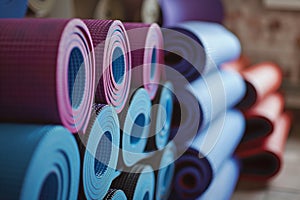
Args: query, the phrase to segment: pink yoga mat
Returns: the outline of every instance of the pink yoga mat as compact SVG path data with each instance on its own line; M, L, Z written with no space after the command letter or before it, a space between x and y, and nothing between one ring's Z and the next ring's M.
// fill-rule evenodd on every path
M48 123L61 124L68 128L72 133L76 132L85 131L90 117L94 93L95 71L95 61L93 55L93 48L90 34L86 26L81 20L75 19L71 20L53 19L2 19L0 22L0 77L0 121L13 122Z
M124 27L120 21L116 20L84 20L91 34L95 51L96 69L96 97L95 99L96 103L107 104L114 106L117 112L120 113L125 105L129 92L131 80L131 72L130 68L131 64L129 41Z
M163 39L161 31L157 24L151 24L151 25L139 23L125 23L124 25L127 31L130 42L131 47L132 63L132 89L135 90L138 88L143 86L147 91L150 97L150 99L154 99L157 91L158 85L160 81L161 73L160 64L163 64Z

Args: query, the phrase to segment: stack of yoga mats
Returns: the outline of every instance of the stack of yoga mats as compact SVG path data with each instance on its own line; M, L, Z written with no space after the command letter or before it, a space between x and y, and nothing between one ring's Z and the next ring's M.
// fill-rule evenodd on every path
M188 3L183 0L72 0L65 1L51 0L37 0L19 1L0 2L0 18L20 18L24 16L27 8L36 17L50 16L67 18L73 15L84 19L0 19L0 136L0 199L146 199L164 200L169 199L229 199L234 189L240 173L244 179L267 181L277 173L281 167L284 146L290 127L290 116L283 111L284 99L278 91L282 76L278 66L271 63L264 63L251 67L244 67L250 63L245 57L240 57L241 47L238 38L221 24L224 14L220 0L192 0ZM74 13L61 12L66 5L74 5ZM132 23L133 21L157 22L165 26L161 29L157 24ZM92 20L93 17L108 20ZM115 19L130 21L125 23Z
M1 19L0 24L0 72L1 94L0 107L2 111L0 115L1 144L2 152L0 156L1 168L1 197L5 199L77 199L138 199L142 196L151 199L166 199L170 191L171 180L174 170L175 147L169 143L169 138L173 106L173 83L161 79L163 70L159 67L163 62L163 38L159 27L155 23L151 25L128 23L124 26L122 22L115 20L43 19ZM35 183L36 187L31 190L30 183ZM129 182L124 184L124 180Z
M243 76L247 86L247 90L246 94L238 106L243 112L246 118L246 127L245 134L236 152L237 156L240 160L242 168L241 173L241 180L252 181L258 181L262 183L266 183L279 173L283 160L283 155L286 142L289 132L291 124L291 118L289 114L284 111L284 97L278 90L282 81L282 73L279 66L270 62L265 62L250 66L244 66L239 69L240 74ZM235 68L234 70L239 70Z

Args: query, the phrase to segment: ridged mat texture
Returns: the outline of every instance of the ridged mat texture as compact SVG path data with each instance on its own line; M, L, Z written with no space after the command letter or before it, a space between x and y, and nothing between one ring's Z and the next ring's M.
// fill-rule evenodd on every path
M75 19L70 20L54 19L0 19L0 90L1 92L0 105L1 112L0 117L0 121L4 122L41 123L61 124L68 128L73 133L86 130L90 116L93 100L95 80L95 62L91 37L86 26L81 20Z
M126 31L122 23L117 20L84 20L91 34L95 51L96 69L96 86L95 99L96 103L107 104L114 106L117 112L120 113L124 107L128 97L131 81L131 57L130 46Z
M88 199L103 199L108 191L113 180L117 175L115 172L117 168L117 164L119 159L120 133L119 119L115 110L112 106L95 104L93 107L93 111L89 126L87 133L83 134L77 136L77 141L79 144L82 161L81 173L80 196L82 198L86 197Z
M124 23L124 26L127 32L129 38L131 50L132 64L132 89L135 90L140 87L144 87L147 91L149 93L150 99L154 99L157 91L158 86L160 83L161 73L161 69L160 65L164 64L163 61L163 37L160 28L157 24L153 24L131 23Z

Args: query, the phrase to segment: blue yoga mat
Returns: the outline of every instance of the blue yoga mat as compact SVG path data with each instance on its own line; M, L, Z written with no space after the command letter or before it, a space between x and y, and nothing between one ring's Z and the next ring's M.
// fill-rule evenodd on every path
M151 112L150 136L148 140L146 150L149 151L161 150L162 149L167 145L169 139L170 133L171 122L173 111L173 86L171 82L167 82L159 86L156 97L154 98L152 107Z
M81 150L83 159L82 168L82 186L81 191L84 190L85 197L88 199L103 199L109 189L112 182L116 175L115 171L117 167L117 164L119 155L120 135L119 120L117 114L115 110L112 106L98 104L93 106L93 112L90 123L88 128L88 132L84 134L79 134L80 144L84 146Z
M121 140L122 156L125 166L118 166L121 168L128 166L132 166L140 160L145 158L144 150L145 150L147 142L147 138L149 137L150 123L151 106L151 102L148 94L145 89L142 88L135 91L128 105L125 106L125 107L119 116L120 121L121 133Z
M0 144L0 199L77 199L80 170L80 159L77 145L74 138L68 130L59 126L22 125L16 124L0 124L0 133L1 137Z
M152 168L148 165L142 165L138 164L131 168L132 169L128 172L122 172L113 182L111 187L117 189L123 190L129 200L138 200L142 199L149 200L153 199L154 195L155 183L155 176Z
M231 158L224 162L223 166L220 169L217 173L208 189L206 191L198 200L230 200L233 193L238 180L240 169L239 163L238 162L235 158Z
M193 21L188 22L184 22L177 25L162 30L164 37L165 60L166 64L170 66L183 75L188 81L192 81L198 78L202 74L206 74L213 70L216 70L222 63L234 60L240 56L241 48L240 42L236 36L220 24L207 22ZM168 73L167 76L170 80L178 81L178 76L174 73Z
M156 171L156 180L155 199L158 200L164 200L168 199L169 196L171 191L171 187L173 176L174 176L175 166L174 161L175 163L175 156L176 150L175 146L171 141L166 147L163 152L161 156L160 163L158 171Z
M198 120L202 130L219 115L224 113L227 109L235 106L243 97L245 93L246 89L245 83L242 77L237 72L219 70L202 77L193 82L187 86L188 90L198 99L201 109L201 113L200 120L195 119L197 124Z
M226 111L226 116L221 116L216 120L205 130L200 132L190 146L187 152L186 152L176 161L176 165L173 190L172 195L172 199L194 199L200 196L207 188L215 175L222 165L222 163L232 155L236 147L240 141L244 132L245 120L241 112L234 110ZM179 152L183 152L180 149Z
M0 1L0 18L20 18L24 17L25 14L27 9L27 0L4 0Z
M104 200L127 200L127 198L125 194L122 190L110 189L106 195L103 199Z

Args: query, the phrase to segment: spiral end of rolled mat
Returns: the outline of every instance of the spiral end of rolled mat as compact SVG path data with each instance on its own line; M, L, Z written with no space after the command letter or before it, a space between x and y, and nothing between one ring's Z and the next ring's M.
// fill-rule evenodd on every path
M117 167L117 163L119 155L120 133L119 122L117 114L112 106L105 106L95 105L93 109L96 113L96 118L93 123L89 133L87 133L88 137L85 150L83 161L82 173L83 187L85 195L87 199L103 199L110 187L111 183L115 177L115 171Z
M183 76L190 82L197 79L203 71L205 67L205 63L207 58L203 47L201 42L197 36L189 30L182 28L175 27L171 28L163 29L162 30L164 37L165 61L166 65L170 66L177 71ZM172 82L177 82L177 78L172 72L167 74L168 79L174 81Z
M209 162L205 157L198 155L197 150L189 149L183 156L176 161L175 173L173 191L171 195L175 195L176 199L195 199L201 195L208 187L212 179L213 175L212 169Z
M203 120L203 115L200 104L196 98L190 91L186 90L176 90L175 88L176 94L174 95L175 101L174 99L173 110L172 122L171 124L172 130L170 134L170 138L177 144L182 144L183 141L188 141L193 138L197 134L201 124L202 118Z
M162 86L162 90L160 96L159 103L159 107L157 111L157 116L155 130L155 142L156 146L159 150L164 148L168 142L170 135L170 130L171 122L173 111L173 87L171 83L167 82Z
M129 107L125 109L120 117L120 121L122 130L122 141L121 141L123 161L124 161L125 165L130 166L134 165L137 162L145 157L144 151L147 143L147 139L149 135L150 125L151 102L147 91L142 88L136 91L133 96L129 104Z
M0 4L0 18L20 18L24 17L27 9L27 0L11 0L7 1L1 1Z
M141 199L146 200L150 200L154 198L154 194L155 176L152 168L148 165L135 165L130 171L129 173L125 172L122 172L121 175L114 180L111 187L114 188L123 190L126 195L128 199L135 200L139 200Z
M85 132L90 117L91 109L94 98L93 99L95 84L95 65L94 50L91 36L87 27L80 19L73 19L67 23L61 35L57 58L57 72L56 70L57 82L56 88L57 92L57 101L61 119L64 125L72 132Z
M96 68L96 82L97 86L96 93L96 103L108 104L114 106L117 112L120 113L124 107L126 103L130 89L131 79L131 57L129 41L126 31L122 23L117 20L84 20L88 27L91 33L95 50Z
M175 170L175 166L174 161L175 163L175 158L176 148L174 144L168 143L171 145L169 145L165 148L163 153L161 159L160 165L157 173L156 182L155 199L165 200L169 197L171 190L172 181L174 174Z
M20 125L16 124L1 124L0 127L1 138L0 143L0 158L1 162L0 185L0 199L7 199L76 199L78 192L80 161L78 149L75 140L68 130L62 127L58 126Z
M127 198L125 194L122 190L110 189L106 195L103 200L127 200Z
M127 31L131 47L132 65L133 80L132 86L134 90L142 86L146 89L149 94L151 101L155 97L160 81L161 76L161 72L160 65L163 64L163 56L162 52L163 46L163 37L160 28L157 24L153 24L131 23L125 23L124 25Z

